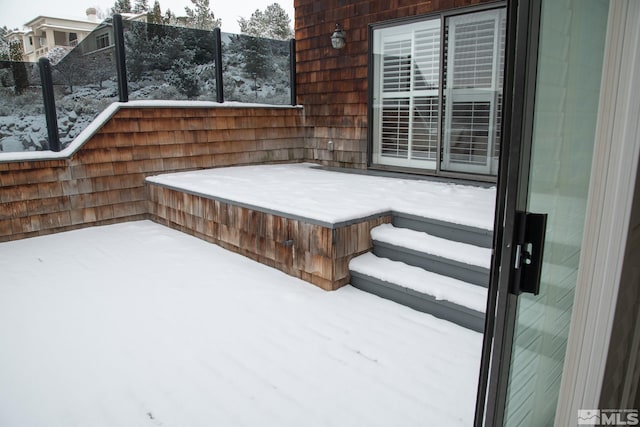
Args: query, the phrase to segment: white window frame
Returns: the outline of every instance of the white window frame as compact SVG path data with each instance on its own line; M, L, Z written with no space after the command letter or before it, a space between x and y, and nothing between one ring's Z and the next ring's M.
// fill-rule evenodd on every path
M374 73L374 83L373 100L375 119L375 126L373 130L374 149L372 158L374 163L403 167L409 167L436 170L436 160L419 159L412 156L414 99L424 97L439 97L439 88L432 89L414 90L414 66L412 61L409 78L410 86L409 91L384 92L383 87L382 69L381 58L384 53L382 50L379 55L374 55L374 67L378 71ZM409 103L409 124L407 148L407 159L402 159L384 156L381 148L383 103L383 99L407 99ZM383 47L383 42L409 40L411 44L411 58L415 57L415 34L416 30L436 29L440 30L441 18L433 18L428 20L381 29L374 32L374 46Z

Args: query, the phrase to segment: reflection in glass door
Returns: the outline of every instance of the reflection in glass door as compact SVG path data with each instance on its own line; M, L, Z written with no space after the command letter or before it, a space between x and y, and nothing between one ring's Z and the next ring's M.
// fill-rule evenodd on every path
M525 294L518 296L504 419L504 424L510 426L540 426L553 425L564 361L580 255L598 109L601 74L609 4L608 0L542 0L540 30L528 190L526 211L548 214L540 294L536 296Z

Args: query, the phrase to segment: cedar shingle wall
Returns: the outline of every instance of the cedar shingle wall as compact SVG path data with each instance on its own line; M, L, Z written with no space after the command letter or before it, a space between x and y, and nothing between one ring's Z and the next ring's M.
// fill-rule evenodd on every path
M304 159L303 113L301 109L286 108L122 108L77 152L69 159L42 161L0 162L0 242L57 232L90 225L97 225L148 218L147 200L144 182L146 176L176 171L234 165L299 161Z
M367 160L367 96L368 24L467 6L488 1L484 0L390 0L386 1L372 0L294 0L297 67L297 89L298 103L304 105L307 126L306 153L307 159L321 162L326 165L365 168ZM330 38L336 23L342 25L346 34L346 47L340 50L332 49ZM334 152L328 150L329 140L334 141Z
M372 246L370 231L375 226L392 221L390 214L335 228L315 224L299 219L286 218L277 214L239 206L213 199L174 190L148 182L149 210L152 220L208 241L309 282L325 290L334 290L348 283L350 279L348 263L355 256L371 250Z

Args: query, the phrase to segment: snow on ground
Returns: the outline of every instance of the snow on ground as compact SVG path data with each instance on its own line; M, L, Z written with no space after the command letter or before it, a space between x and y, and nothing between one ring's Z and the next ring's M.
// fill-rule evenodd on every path
M0 343L0 425L4 427L109 426L428 426L432 425L467 426L472 424L482 335L349 287L327 293L314 286L200 240L147 221L142 221L80 230L0 244Z
M410 214L487 229L493 229L495 187L486 188L423 180L391 178L336 172L314 168L314 164L297 164L246 166L210 169L161 175L147 178L148 181L201 194L283 212L327 223L337 223L393 210Z

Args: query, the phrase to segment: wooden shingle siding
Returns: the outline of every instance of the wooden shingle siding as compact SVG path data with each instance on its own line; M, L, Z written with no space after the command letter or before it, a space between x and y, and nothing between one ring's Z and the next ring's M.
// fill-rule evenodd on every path
M350 282L348 264L351 258L370 250L372 246L369 230L378 225L392 222L391 214L343 226L331 227L314 224L303 220L290 218L197 195L182 192L148 182L149 210L152 220L203 239L314 284L326 290L334 290Z
M387 1L371 0L294 0L297 74L297 102L304 105L307 130L306 137L306 158L330 166L363 168L367 167L368 37L368 24L474 5L488 0L391 0ZM337 23L342 26L346 35L346 46L340 50L332 49L330 37ZM333 141L333 151L329 151L328 141Z
M122 108L88 141L70 159L39 161L23 161L3 162L0 156L0 241L5 241L58 232L90 225L97 225L148 218L147 203L144 181L146 176L178 171L248 164L295 162L304 160L304 144L303 111L297 108L234 108Z

